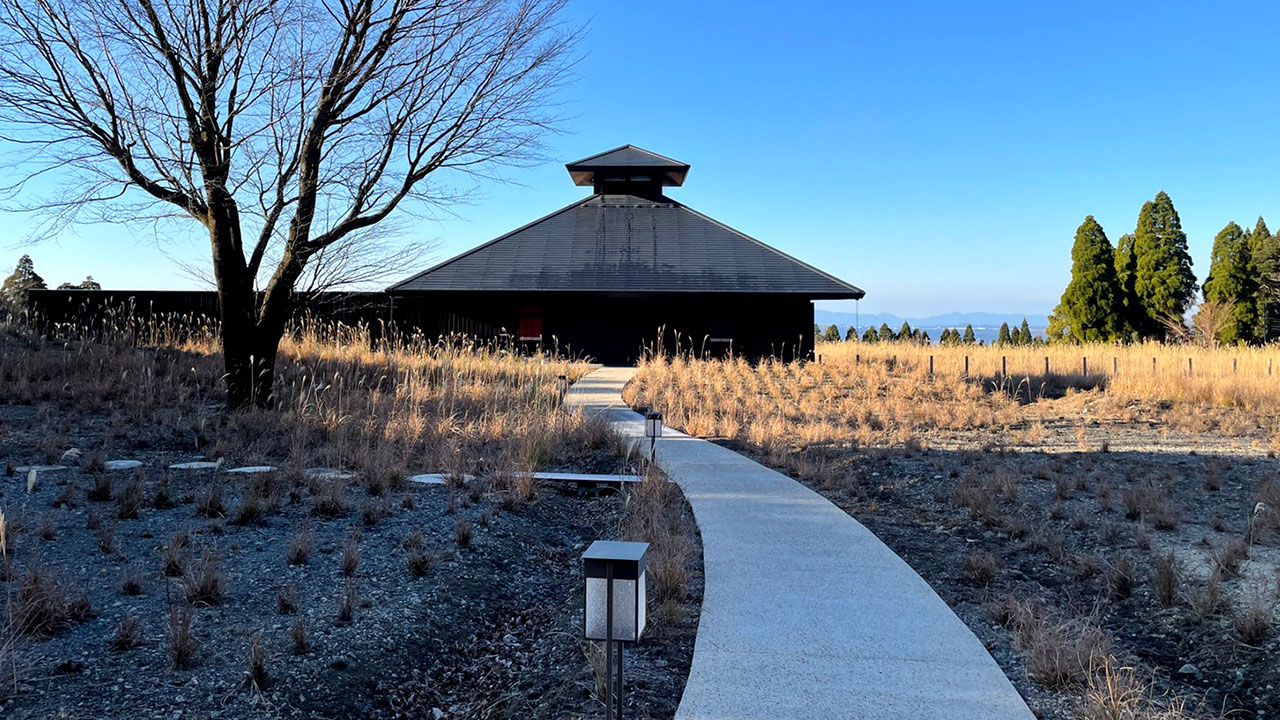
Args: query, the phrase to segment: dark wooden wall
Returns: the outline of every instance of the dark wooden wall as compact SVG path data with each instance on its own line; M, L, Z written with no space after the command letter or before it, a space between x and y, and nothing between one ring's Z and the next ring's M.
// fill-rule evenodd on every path
M521 316L539 318L542 348L612 363L633 362L647 353L691 352L698 356L722 356L730 352L750 359L771 356L788 360L811 357L813 348L813 305L808 299L781 295L741 294L614 294L498 292L390 294L378 293L321 293L304 296L295 316L351 325L366 324L376 339L391 324L403 332L420 332L432 339L444 335L457 334L533 347L539 342L519 340ZM46 328L61 323L94 330L124 327L124 323L217 324L218 304L215 292L181 291L45 290L31 292L28 305L34 319Z

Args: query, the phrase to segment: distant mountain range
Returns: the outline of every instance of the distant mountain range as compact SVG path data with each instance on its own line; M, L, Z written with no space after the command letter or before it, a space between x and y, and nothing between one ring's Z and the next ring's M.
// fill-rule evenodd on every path
M831 311L815 308L815 322L822 330L833 324L837 325L843 335L849 326L856 324L860 333L870 326L878 328L884 323L896 332L905 320L913 328L925 329L935 342L943 329L952 328L962 330L968 325L972 325L978 340L994 341L1001 323L1008 323L1011 328L1019 327L1024 317L1033 333L1040 334L1047 328L1047 313L1016 314L977 312L955 312L925 317L904 317L893 314L865 313L859 316L852 313Z

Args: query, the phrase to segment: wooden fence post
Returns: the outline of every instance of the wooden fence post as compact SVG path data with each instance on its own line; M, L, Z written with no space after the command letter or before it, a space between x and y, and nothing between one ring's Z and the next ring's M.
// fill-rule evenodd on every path
M1087 356L1082 356L1082 372L1083 376L1087 378L1088 374Z
M932 377L934 373L934 356L931 354L929 357L929 377Z
M1118 358L1115 356L1113 356L1113 376L1118 375Z
M1001 369L1001 375L1002 379L1007 377L1007 365L1006 356L1002 355L1001 362L1002 360Z
M1153 356L1152 361L1152 365L1153 377L1156 373L1157 369L1157 361L1156 357Z
M1191 376L1193 375L1193 359L1190 357L1188 357L1188 375Z
M969 356L965 354L964 359L964 375L965 379L968 379L970 375L970 371Z
M1050 374L1050 361L1049 356L1044 356L1044 374L1047 378Z

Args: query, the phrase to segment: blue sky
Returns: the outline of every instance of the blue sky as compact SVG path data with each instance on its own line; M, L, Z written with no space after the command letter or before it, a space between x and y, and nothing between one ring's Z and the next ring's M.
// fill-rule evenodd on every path
M577 80L564 94L571 117L551 141L553 161L507 174L511 183L486 185L455 221L421 223L407 230L417 239L439 241L424 268L579 198L585 190L571 185L562 163L628 142L692 164L686 187L671 189L670 196L868 290L860 310L918 316L957 310L1045 314L1069 279L1069 251L1075 229L1087 213L1097 217L1113 241L1133 228L1140 205L1164 188L1180 211L1200 279L1207 273L1212 236L1230 219L1250 226L1260 213L1280 225L1276 172L1280 168L1279 3L1007 2L786 3L706 2L579 3L570 6L571 19L589 23ZM207 263L208 243L196 234L158 242L148 227L83 226L32 248L21 245L27 218L12 216L0 220L0 260L8 267L25 249L51 285L91 273L107 287L184 288L193 283L171 265L171 257Z

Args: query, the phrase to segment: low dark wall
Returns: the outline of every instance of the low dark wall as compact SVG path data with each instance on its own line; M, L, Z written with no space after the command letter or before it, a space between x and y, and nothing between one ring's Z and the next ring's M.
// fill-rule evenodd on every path
M29 293L28 306L32 319L45 329L59 325L68 325L95 330L124 327L126 322L146 324L153 321L184 325L217 324L220 316L217 292L207 291L34 290ZM348 325L367 324L376 335L384 322L390 319L392 298L384 292L364 293L329 292L300 295L294 314L295 319L311 316L322 322L340 322Z

